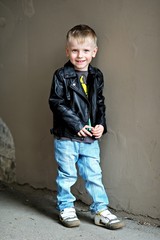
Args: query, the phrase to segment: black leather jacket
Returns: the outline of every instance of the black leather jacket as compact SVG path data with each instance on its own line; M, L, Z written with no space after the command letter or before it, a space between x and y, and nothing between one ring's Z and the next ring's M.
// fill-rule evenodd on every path
M88 72L87 84L89 89L88 98L86 96L82 88L81 84L75 71L73 66L69 60L62 68L55 71L53 78L49 100L50 109L52 110L53 114L53 129L50 131L58 137L66 137L72 139L83 139L76 134L88 123L89 116L90 117L92 126L99 124L104 125L104 133L106 133L107 129L105 117L105 112L104 97L102 92L104 83L103 80L103 76L100 70L89 65Z

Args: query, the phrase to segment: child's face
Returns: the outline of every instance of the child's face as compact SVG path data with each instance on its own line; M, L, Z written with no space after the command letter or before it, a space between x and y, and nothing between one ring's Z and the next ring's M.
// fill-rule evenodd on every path
M96 56L97 50L98 49L94 41L91 37L87 37L84 39L77 39L72 37L69 41L66 48L66 54L69 58L71 62L74 66L76 70L81 71L86 71L88 70L88 66L94 57Z

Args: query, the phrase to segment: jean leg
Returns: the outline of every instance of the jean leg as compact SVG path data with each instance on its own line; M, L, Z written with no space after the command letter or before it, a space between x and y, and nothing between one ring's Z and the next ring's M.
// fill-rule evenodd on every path
M107 207L109 203L108 197L105 190L104 186L102 182L102 171L100 165L100 153L98 141L94 141L96 142L89 144L83 143L79 143L81 144L80 153L80 157L77 163L79 169L79 173L85 181L85 185L87 190L91 196L93 200L93 202L91 206L90 205L90 210L94 213L101 211L107 208Z
M57 194L57 207L60 211L64 209L65 208L69 208L74 206L74 201L76 200L72 193L71 192L71 186L76 182L77 178L77 170L75 164L77 161L77 155L78 157L76 143L72 142L68 140L64 141L65 140L59 140L55 139L54 142L55 158L57 162L58 166L57 176L56 180L58 193Z

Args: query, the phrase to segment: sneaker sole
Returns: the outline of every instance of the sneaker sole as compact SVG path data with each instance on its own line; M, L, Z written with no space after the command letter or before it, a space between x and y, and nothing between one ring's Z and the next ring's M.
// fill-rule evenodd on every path
M79 220L69 221L64 221L60 219L60 222L66 227L70 228L74 227L78 227L80 225L80 221Z
M115 223L111 223L113 224L109 223L107 224L106 222L106 224L101 221L102 220L98 221L95 220L95 223L96 225L104 227L110 230L115 230L123 228L125 225L123 222Z

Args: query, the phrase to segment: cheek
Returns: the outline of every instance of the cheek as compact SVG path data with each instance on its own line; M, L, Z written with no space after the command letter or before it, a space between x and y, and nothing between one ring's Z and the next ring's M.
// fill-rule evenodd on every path
M69 55L70 59L74 59L76 57L72 54Z

